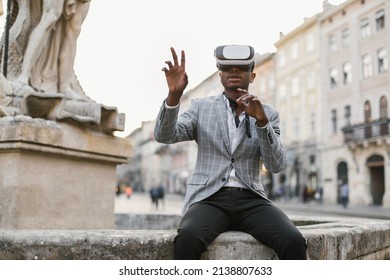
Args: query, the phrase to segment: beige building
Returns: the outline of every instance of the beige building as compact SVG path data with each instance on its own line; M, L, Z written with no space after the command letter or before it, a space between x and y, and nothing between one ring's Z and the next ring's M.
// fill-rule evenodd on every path
M276 83L277 87L275 105L280 114L281 122L281 131L282 141L287 151L288 166L278 187L284 187L285 196L290 197L301 196L305 187L313 194L320 189L321 165L322 161L319 147L320 143L321 123L320 88L320 69L319 56L320 52L318 14L306 20L299 26L287 34L280 34L280 39L274 44L277 49L276 56Z
M161 149L162 145L154 140L154 136L153 132L155 124L155 120L151 121L143 121L141 127L135 130L127 137L134 147L132 154L128 163L117 167L118 184L127 185L131 186L134 191L148 191L152 188L162 184L161 177L162 170L168 165L165 163L163 164L161 157L155 152Z
M330 8L322 14L320 19L321 41L321 78L322 91L321 104L323 108L323 129L322 133L323 145L323 179L325 199L329 201L339 201L339 186L344 182L348 182L350 189L350 204L375 205L390 205L390 163L389 112L388 103L390 96L390 90L388 64L388 57L390 41L390 24L388 15L390 14L390 0L350 0L335 8Z
M287 150L288 167L284 172L272 176L262 169L262 175L267 191L274 192L282 186L288 197L301 196L306 186L311 195L322 193L324 201L330 203L339 202L339 190L341 182L348 182L350 186L350 203L366 205L390 205L390 157L389 116L390 80L388 68L388 55L390 43L390 23L387 15L390 13L390 0L349 0L338 6L333 6L324 0L323 12L306 19L302 24L287 34L282 34L276 43L277 53L256 56L256 69L257 77L250 88L250 92L260 97L262 101L274 107L280 112L282 141ZM156 144L150 136L152 122L139 130L147 130L138 136L131 135L139 144L140 148L134 143L134 154L133 161L128 168L133 169L132 174L139 174L140 182L157 181L163 184L169 192L184 193L188 178L192 173L195 165L197 149L195 141L169 145ZM181 101L181 112L187 109L192 99L221 94L222 89L217 70L196 87L186 92Z

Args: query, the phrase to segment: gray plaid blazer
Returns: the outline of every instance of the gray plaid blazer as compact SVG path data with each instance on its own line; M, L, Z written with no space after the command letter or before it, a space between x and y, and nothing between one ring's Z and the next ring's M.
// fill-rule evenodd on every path
M219 190L225 183L234 167L236 174L250 190L265 198L264 188L259 175L260 165L264 164L268 171L272 173L278 173L286 167L286 153L280 141L279 114L276 110L267 105L263 104L264 109L269 121L266 127L260 128L255 125L255 119L250 117L250 126L252 137L248 138L245 133L240 137L238 146L232 154L231 152L226 116L227 109L222 93L221 95L192 100L188 110L179 116L179 108L169 109L163 104L157 117L154 132L156 141L168 144L184 141L195 140L198 145L197 161L194 172L188 181L182 214L184 214L192 204L200 201L210 196Z

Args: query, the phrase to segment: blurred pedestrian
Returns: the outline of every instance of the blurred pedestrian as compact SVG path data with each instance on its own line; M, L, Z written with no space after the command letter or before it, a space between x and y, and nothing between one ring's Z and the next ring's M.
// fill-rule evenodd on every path
M160 198L162 201L164 198L164 188L161 186L157 187L153 187L150 191L150 196L153 204L155 205L156 209L158 209L159 202Z
M303 191L303 203L305 203L309 202L309 198L310 194L309 189L307 185L305 185Z
M130 198L133 192L132 187L130 186L126 186L125 192L128 199Z
M343 208L347 208L349 201L349 186L347 182L344 182L340 188L340 193L341 201Z

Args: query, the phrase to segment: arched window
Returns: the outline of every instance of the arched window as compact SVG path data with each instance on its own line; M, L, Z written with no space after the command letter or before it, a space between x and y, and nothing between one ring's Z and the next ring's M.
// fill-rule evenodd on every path
M366 101L364 105L364 121L366 122L370 122L371 120L371 105L370 101Z
M366 17L367 18L363 18L360 23L361 34L361 38L364 38L362 39L369 37L371 34L370 26L370 22L368 18Z
M380 48L377 52L377 57L378 73L381 74L385 72L387 72L388 68L388 62L387 53L387 49L385 48Z
M332 130L333 134L336 134L337 132L337 111L338 110L334 109L331 111L332 125Z
M384 179L385 174L384 167L385 165L383 156L378 154L374 154L368 158L366 164L370 171L370 182L369 186L371 195L372 195L373 205L383 205L383 198L385 191L385 177Z
M347 28L342 31L342 43L341 43L343 48L347 48L350 44L350 30Z
M370 101L366 101L364 105L364 120L367 124L364 128L364 136L367 140L368 139L372 137L372 128L370 124L367 123L371 122L371 105Z
M338 72L337 68L332 67L329 72L330 78L330 88L335 88L337 86L338 80Z
M370 55L369 54L365 54L362 58L362 69L363 73L362 74L364 79L368 79L368 78L372 77L373 72L372 69L372 60Z
M346 85L350 84L352 81L352 70L351 63L349 62L345 62L342 67L343 73L343 84Z
M388 116L388 102L386 97L384 96L383 95L380 99L380 118L387 118Z
M380 109L379 107L380 115L380 120L381 118L380 127L380 135L383 136L388 136L389 134L389 129L388 110L388 102L386 97L384 96L383 95L380 99Z
M345 122L345 126L351 126L351 107L352 106L348 105L344 107L344 112Z
M377 12L376 11L375 17L376 27L376 31L379 31L384 29L385 27L385 11L382 9Z
M338 51L337 50L337 37L333 35L329 37L329 43L328 41L329 47L329 51L332 52Z

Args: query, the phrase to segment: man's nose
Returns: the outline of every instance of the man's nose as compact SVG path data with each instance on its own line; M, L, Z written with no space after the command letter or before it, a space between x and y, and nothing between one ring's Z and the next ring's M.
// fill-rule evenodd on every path
M229 69L230 74L231 73L234 73L241 72L241 69L236 67L233 67Z

